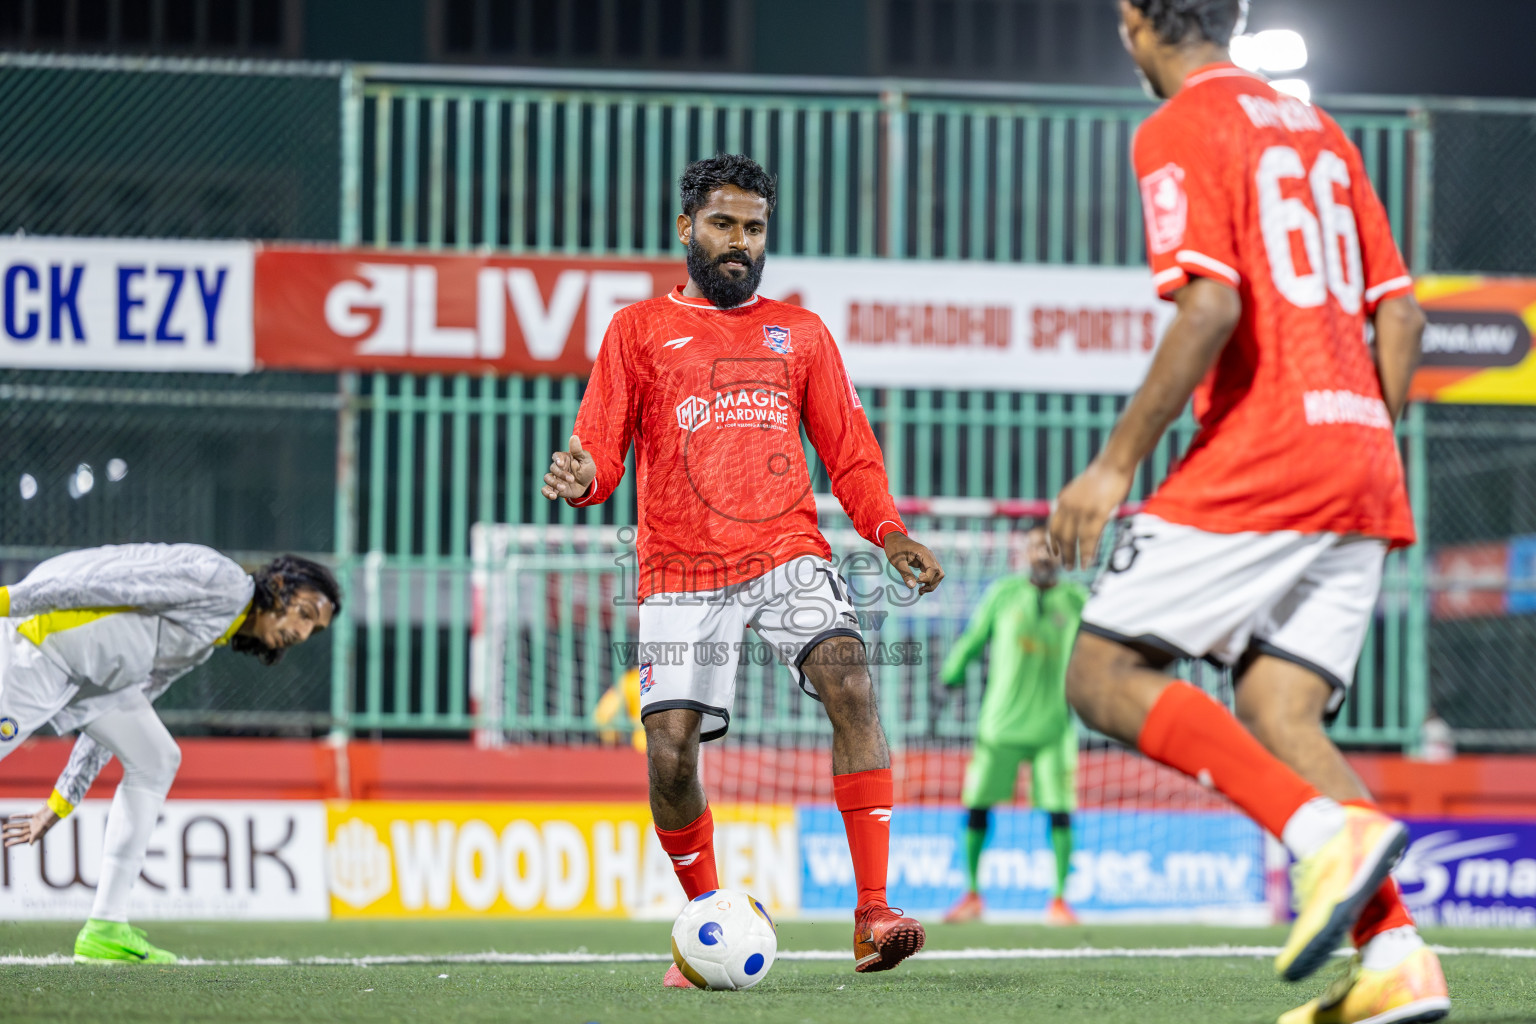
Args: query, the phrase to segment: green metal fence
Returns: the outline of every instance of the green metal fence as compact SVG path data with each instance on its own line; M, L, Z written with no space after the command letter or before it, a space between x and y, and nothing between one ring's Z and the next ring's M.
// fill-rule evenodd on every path
M335 240L337 231L340 146L338 104L341 65L53 56L0 52L0 214L0 233L181 238L264 238Z
M674 182L687 161L723 150L747 152L775 173L781 191L770 240L773 253L1127 265L1143 260L1139 199L1129 165L1130 136L1150 108L1121 96L1072 102L1044 98L980 101L854 88L837 95L735 90L544 88L413 80L396 71L376 77L350 72L343 79L342 241L410 248L655 255L673 251ZM610 652L615 633L576 619L569 589L551 605L552 627L517 635L506 679L513 692L494 723L472 714L468 690L470 523L557 524L573 529L634 522L632 476L600 510L578 510L537 497L536 478L573 423L582 385L577 379L501 380L377 375L363 382L357 398L356 480L339 494L338 552L359 584L359 619L338 634L333 712L339 729L457 729L491 725L516 733L591 730L591 703L623 670ZM883 389L864 396L897 494L1047 498L1088 461L1121 405L1113 397ZM1392 556L1384 613L1339 737L1358 742L1410 744L1424 708L1422 556ZM1406 244L1416 162L1409 116L1374 113L1344 116ZM923 732L932 715L918 676L909 672L885 689L892 733ZM936 646L959 622L920 610L905 613L904 630ZM1162 444L1137 485L1143 493L1162 475L1189 430L1187 421ZM997 529L998 523L914 522L925 534ZM1407 426L1410 451L1418 451L1416 416ZM596 566L574 574L595 588Z
M343 81L343 241L409 248L652 255L674 252L675 182L686 162L721 151L745 151L775 173L781 192L769 240L772 253L1128 265L1144 260L1139 198L1129 164L1130 137L1151 107L1118 93L1068 102L1066 93L983 101L854 85L832 95L746 89L596 88L446 83L396 69L387 75L349 74ZM634 523L632 474L606 506L588 511L550 504L536 494L536 479L574 421L583 382L573 379L501 380L377 375L360 387L355 498L343 487L338 523L355 522L356 549L345 539L339 552L360 586L359 620L339 635L334 713L339 729L501 729L521 735L591 731L591 705L625 668L610 646L634 630L624 613L610 613L607 627L581 609L618 574L612 558L577 544L578 531ZM1118 398L985 391L873 390L863 396L897 494L1048 498L1090 459L1122 404ZM561 525L536 545L567 569L552 583L525 551L518 579L549 604L547 627L512 631L503 678L509 693L492 720L473 712L467 673L471 637L469 526L496 523ZM1422 555L1392 557L1380 627L1373 631L1356 698L1336 732L1350 742L1413 743L1424 706ZM1342 121L1355 137L1405 245L1413 224L1414 128L1407 114L1345 113ZM885 670L886 720L894 736L925 735L940 721L965 722L965 712L940 713L930 700L927 670ZM901 613L899 631L936 651L960 628L963 611L918 607ZM1189 434L1187 419L1147 462L1137 492L1148 493ZM1006 566L983 560L950 574L951 591L971 594ZM743 729L779 714L760 682L744 686ZM911 524L927 538L999 530L1000 523L939 520ZM1419 451L1417 415L1405 426L1410 451Z
M742 86L715 92L463 85L395 78L348 75L345 85L343 239L367 244L442 249L498 248L512 252L664 255L675 251L675 182L687 162L722 151L747 153L775 174L781 192L770 232L772 251L778 254L992 260L1060 264L1139 265L1144 254L1137 187L1130 166L1130 138L1151 107L1114 91L1098 102L1071 90L1040 90L1041 98L990 102L855 85L836 95L746 91ZM1353 134L1403 241L1413 220L1408 205L1414 171L1413 122L1406 113L1344 112L1339 120Z

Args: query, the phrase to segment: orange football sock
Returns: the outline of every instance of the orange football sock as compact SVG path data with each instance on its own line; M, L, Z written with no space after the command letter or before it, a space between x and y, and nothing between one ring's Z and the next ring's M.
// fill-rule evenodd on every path
M844 819L858 892L858 909L871 905L886 906L886 881L888 873L890 820L894 791L891 769L887 768L833 776L835 802Z
M1177 680L1163 690L1144 722L1136 744L1143 754L1216 788L1268 832L1279 838L1292 815L1307 802L1321 794L1267 750L1224 707L1193 685Z
M1357 949L1363 948L1369 940L1386 931L1400 927L1414 927L1414 922L1402 898L1395 879L1388 877L1364 908L1353 929L1352 938ZM1370 800L1349 800L1341 802L1346 805L1380 811L1378 807Z
M691 900L701 894L719 888L713 845L713 822L711 810L707 806L702 815L684 828L670 831L657 827L656 832L662 847L669 856L687 897Z

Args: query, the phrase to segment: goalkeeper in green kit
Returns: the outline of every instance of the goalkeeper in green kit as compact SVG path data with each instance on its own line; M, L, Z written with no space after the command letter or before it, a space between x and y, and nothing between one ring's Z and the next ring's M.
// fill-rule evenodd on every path
M1065 673L1088 592L1079 584L1060 580L1060 559L1051 551L1044 525L1031 528L1027 535L1028 576L1013 575L993 582L941 668L941 678L948 687L964 685L966 667L990 641L990 665L973 756L966 770L962 800L970 815L965 836L968 891L946 916L948 923L979 919L984 907L979 884L979 864L988 833L992 806L1013 800L1020 763L1028 759L1032 768L1032 804L1050 815L1050 836L1057 867L1057 882L1047 914L1049 923L1072 924L1077 920L1063 898L1072 853L1071 814L1076 805L1077 734L1064 693Z

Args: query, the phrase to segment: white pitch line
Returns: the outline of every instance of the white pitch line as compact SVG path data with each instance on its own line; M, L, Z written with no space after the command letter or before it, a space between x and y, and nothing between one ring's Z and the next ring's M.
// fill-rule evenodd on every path
M359 967L448 964L555 965L670 962L672 957L658 953L593 954L582 952L558 953L504 953L492 952L464 954L288 958L275 957L219 960L185 958L177 966L348 966ZM916 955L915 959L942 961L991 960L1074 960L1123 958L1160 959L1267 958L1278 954L1279 947L1218 945L1165 948L985 948L928 950ZM1431 947L1440 955L1477 955L1517 959L1536 959L1536 948L1510 947ZM38 956L0 955L0 966L56 966L73 964L73 957L61 954ZM780 952L776 959L787 961L836 961L849 959L847 950L801 950ZM1347 955L1348 950L1339 950L1336 955Z

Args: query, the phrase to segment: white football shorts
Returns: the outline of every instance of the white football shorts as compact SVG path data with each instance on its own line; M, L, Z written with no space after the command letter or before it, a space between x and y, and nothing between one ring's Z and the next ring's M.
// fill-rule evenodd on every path
M1272 532L1212 533L1142 513L1120 522L1113 552L1083 612L1081 630L1169 658L1205 658L1221 665L1238 666L1261 654L1282 658L1315 672L1335 689L1326 710L1331 719L1343 704L1377 602L1387 543L1382 539L1327 533Z
M33 644L19 635L15 628L16 620L0 619L0 760L18 747L34 732L45 724L67 704L79 688Z
M818 696L800 668L808 653L824 640L841 635L864 641L846 582L825 559L813 555L797 557L751 580L711 591L652 594L639 606L641 719L656 711L685 708L702 712L701 741L722 738L728 730L737 674L748 627L752 628L809 696Z

